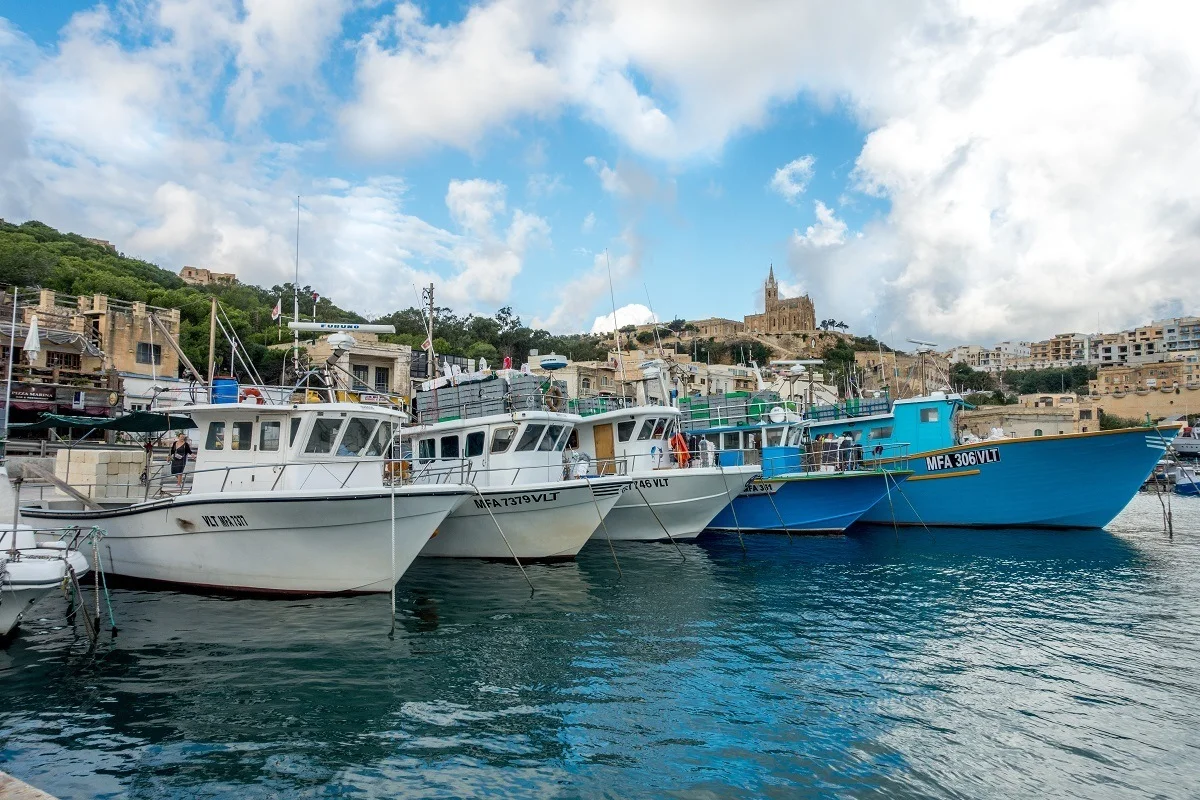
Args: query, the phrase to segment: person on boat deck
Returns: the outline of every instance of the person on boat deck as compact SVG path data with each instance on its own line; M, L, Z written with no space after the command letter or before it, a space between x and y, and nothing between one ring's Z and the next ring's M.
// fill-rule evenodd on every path
M185 468L187 461L193 454L193 450L184 431L178 431L176 440L170 446L170 455L171 473L177 477L177 487L182 488Z
M838 466L839 471L845 471L849 469L852 455L853 441L849 432L845 430L837 442Z

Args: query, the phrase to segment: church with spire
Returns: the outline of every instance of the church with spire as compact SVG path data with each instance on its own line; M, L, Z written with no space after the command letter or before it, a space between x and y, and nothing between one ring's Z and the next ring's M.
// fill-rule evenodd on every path
M792 298L780 298L778 285L771 265L764 287L764 313L749 315L744 318L744 329L753 333L769 335L781 335L813 331L817 329L814 304L808 295Z

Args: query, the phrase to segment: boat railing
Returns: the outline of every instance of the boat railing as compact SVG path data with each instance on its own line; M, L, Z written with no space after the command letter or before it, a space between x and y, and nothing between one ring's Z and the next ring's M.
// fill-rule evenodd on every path
M891 401L889 397L871 398L853 398L834 404L806 404L792 400L784 400L776 392L740 393L703 397L681 398L678 403L681 412L680 426L686 431L731 427L747 427L801 421L823 422L886 414L891 411Z
M701 448L689 454L687 467L740 466L760 466L764 476L865 471L906 471L909 467L909 444L901 443L862 448L856 445L845 447L776 448L714 449Z
M441 402L436 406L422 407L416 404L414 414L416 424L430 424L465 419L473 419L500 414L508 414L526 411L542 411L560 413L577 413L570 410L569 402L563 393L552 393L514 392L494 397L476 398L449 403Z

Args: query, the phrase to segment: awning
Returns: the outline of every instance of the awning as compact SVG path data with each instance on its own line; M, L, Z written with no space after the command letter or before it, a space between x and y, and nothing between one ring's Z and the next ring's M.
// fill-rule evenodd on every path
M137 411L116 418L43 414L39 422L19 424L13 424L9 427L15 431L30 431L69 427L142 433L162 432L174 429L190 429L198 427L190 417L142 411Z

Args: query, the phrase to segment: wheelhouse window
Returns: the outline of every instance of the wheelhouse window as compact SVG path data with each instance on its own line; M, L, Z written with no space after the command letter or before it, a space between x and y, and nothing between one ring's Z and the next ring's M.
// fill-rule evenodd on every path
M209 424L205 445L205 449L210 450L220 450L224 449L225 432L226 424L224 421L214 421Z
M290 421L289 447L294 446L301 423L301 419L298 417L293 417Z
M770 447L780 446L782 444L783 430L782 428L768 428L765 432L765 446Z
M646 441L651 439L657 419L653 418L649 418L644 420L637 436L637 441Z
M730 450L732 451L741 449L740 434L739 432L727 432L722 435L722 448L725 450Z
M329 454L332 450L343 423L341 418L326 418L318 417L314 422L313 428L305 447L305 454Z
M435 440L431 438L423 439L418 442L418 461L423 463L434 460L435 456Z
M939 410L936 408L923 408L920 413L920 421L924 423L931 422L938 422L939 418Z
M564 426L558 425L550 425L538 446L538 451L552 451L558 439L564 430Z
M891 437L893 432L893 426L883 426L881 427L873 427L868 433L868 440L874 440L887 439Z
M230 449L238 451L248 451L252 449L253 422L247 421L234 421L231 426Z
M466 438L466 447L465 454L467 458L479 457L483 455L485 440L485 434L481 431L476 431L468 434Z
M280 442L281 422L277 421L264 421L260 423L259 440L259 450L267 452L278 451Z
M518 452L535 450L534 449L546 426L539 424L531 424L527 425L518 442L516 448Z
M669 420L667 419L657 419L651 438L656 439L664 438Z
M559 452L562 452L567 446L569 441L574 433L573 428L565 427L561 436L560 435L554 449Z
M379 425L364 455L371 457L379 457L386 453L388 446L394 435L393 426L390 422L384 419Z
M457 435L440 437L440 457L443 459L459 459L460 449L459 437Z
M628 420L617 423L618 442L627 442L632 435L636 424L636 420Z
M512 445L516 435L517 428L514 426L505 426L495 430L492 440L491 449L491 453L502 453L507 452Z
M356 417L349 420L338 448L337 456L358 456L366 447L377 424L374 420Z

